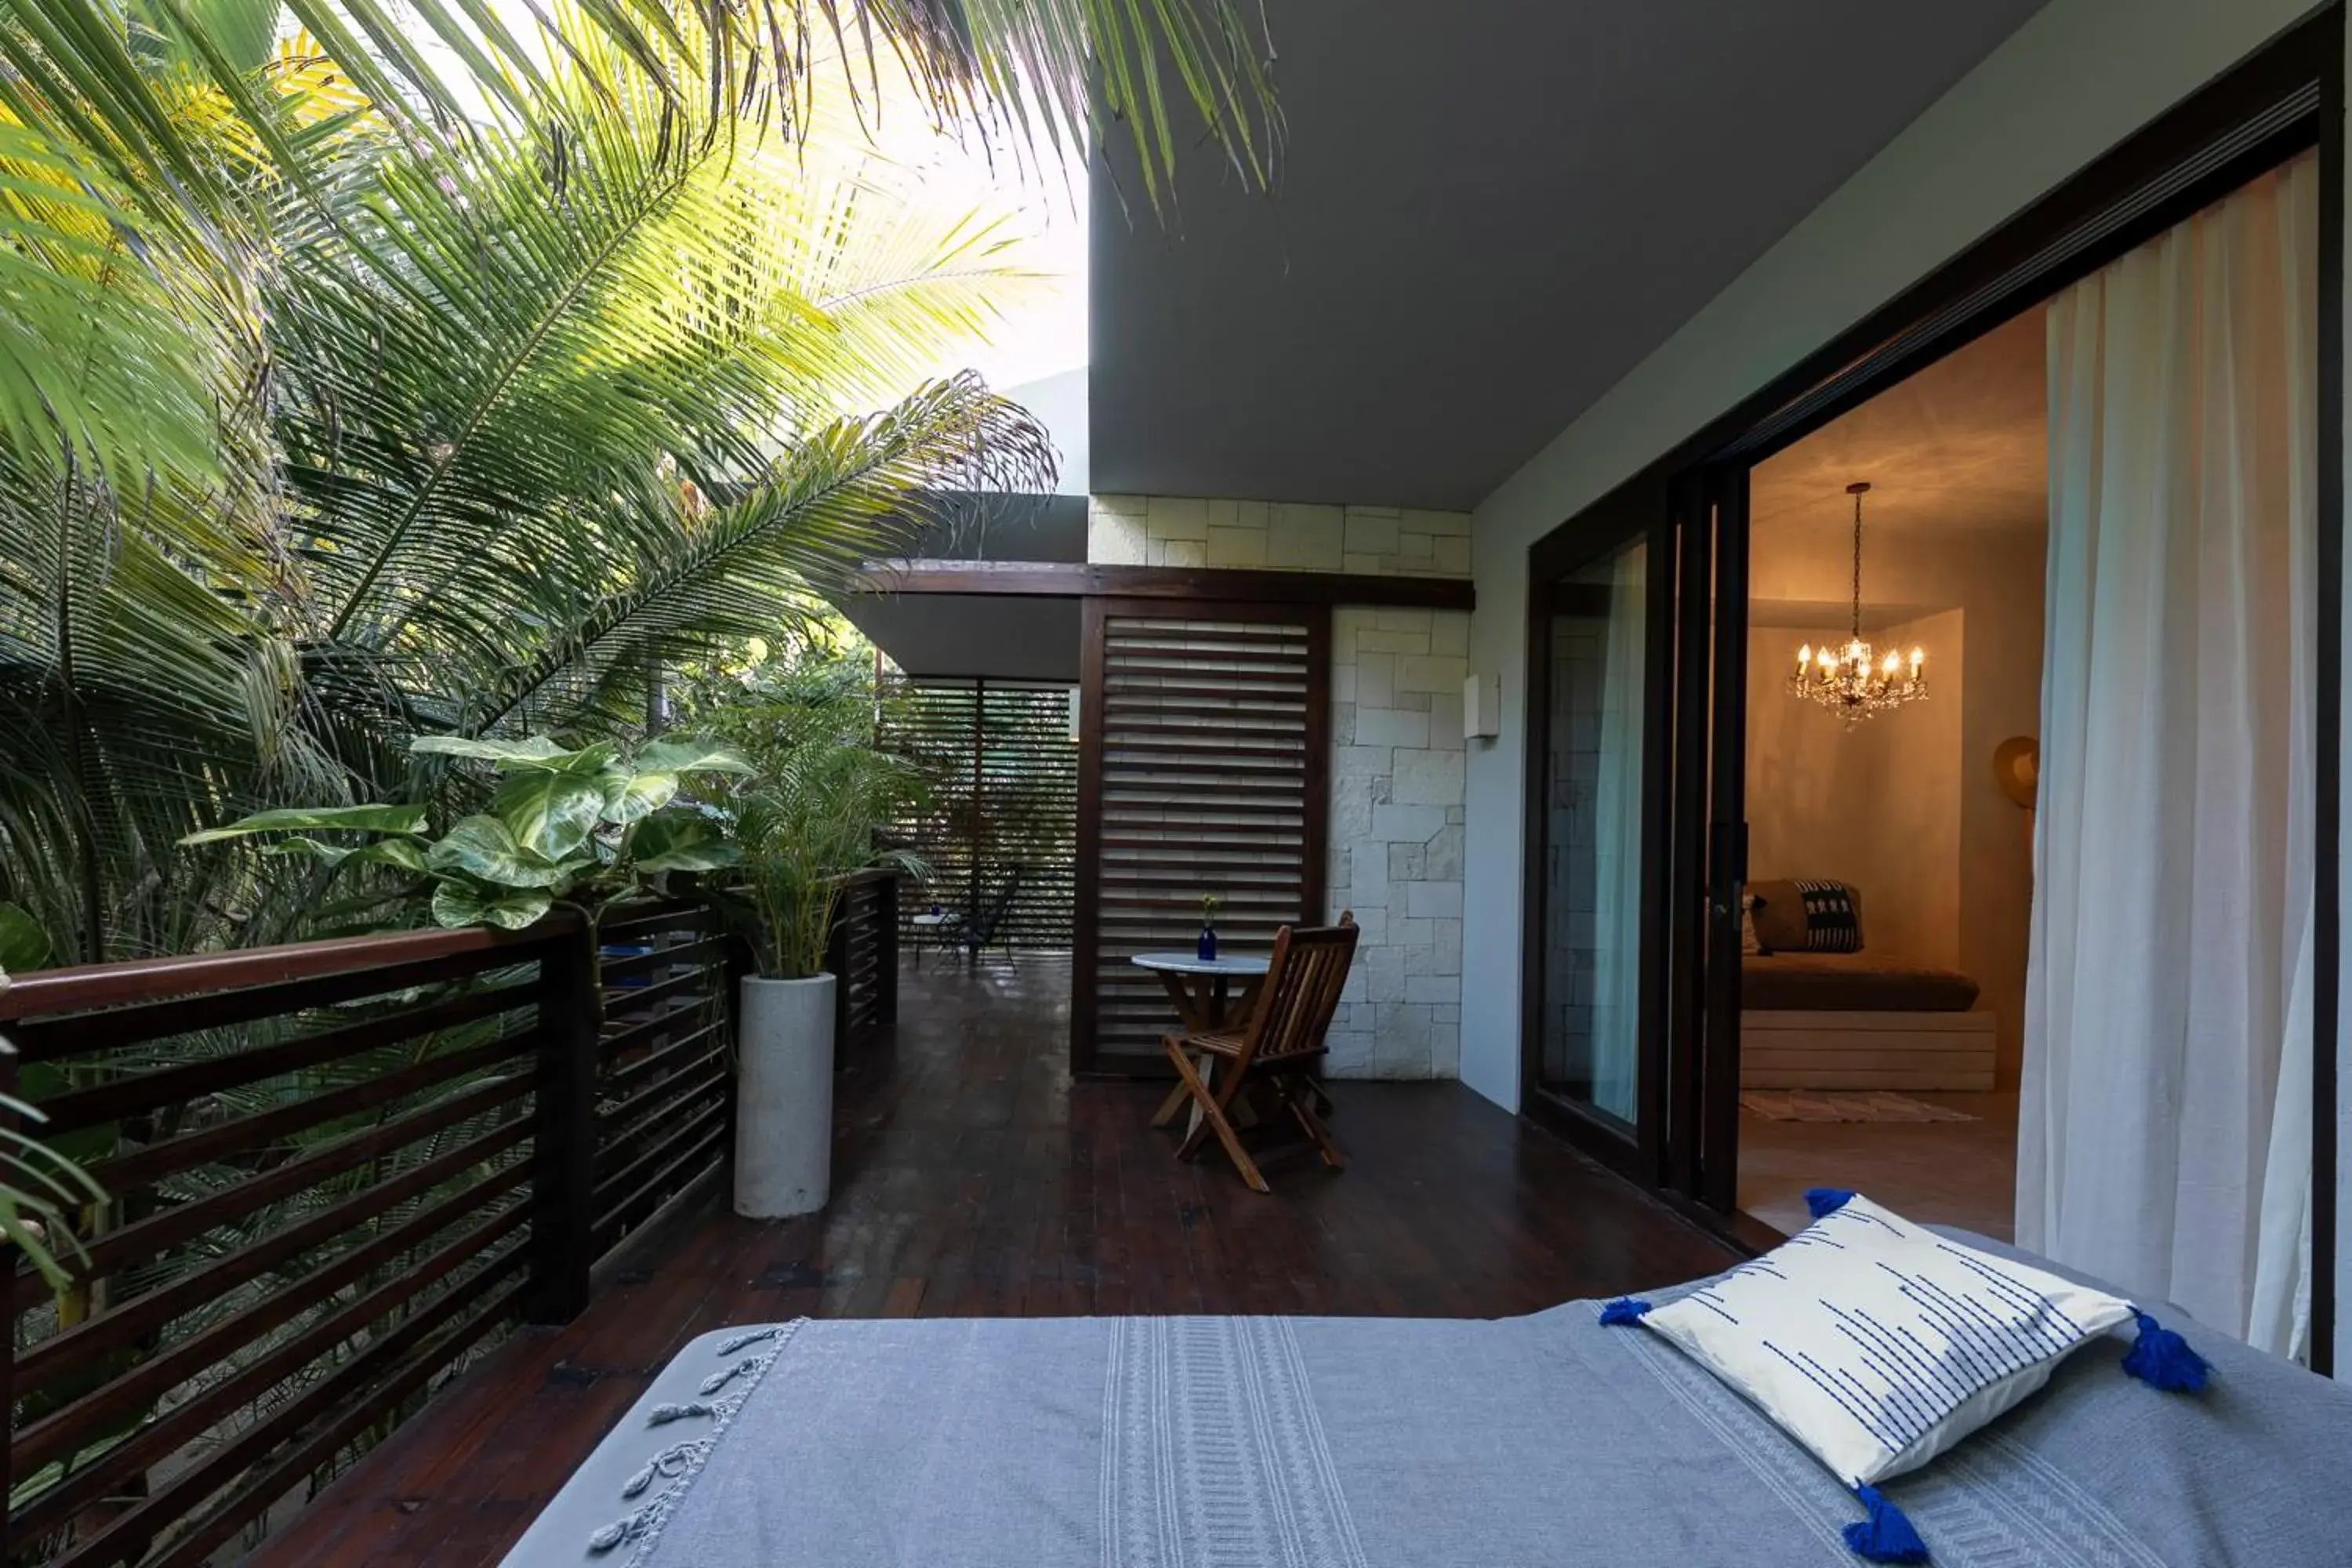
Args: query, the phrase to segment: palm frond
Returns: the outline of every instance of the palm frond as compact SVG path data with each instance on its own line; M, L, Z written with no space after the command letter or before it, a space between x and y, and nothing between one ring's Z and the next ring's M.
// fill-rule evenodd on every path
M207 358L202 328L189 324L154 266L134 200L79 151L22 124L0 123L0 294L9 304L0 314L0 442L29 458L74 460L121 482L136 483L150 470L203 476L214 459L212 408L194 368Z
M606 592L588 597L565 631L488 679L462 727L469 731L497 729L528 708L530 728L576 727L620 674L689 656L715 639L768 634L814 584L828 583L939 522L961 494L978 489L1035 489L1050 482L1053 458L1045 433L1023 411L963 376L925 387L885 415L843 420L798 440L749 494L697 521L671 512L635 537L639 552ZM581 603L579 582L561 582L565 563L551 556L509 574L515 584L556 585L551 605Z

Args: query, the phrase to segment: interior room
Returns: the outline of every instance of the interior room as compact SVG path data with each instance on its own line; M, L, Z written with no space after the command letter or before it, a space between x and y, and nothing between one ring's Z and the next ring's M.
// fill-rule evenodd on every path
M2003 1237L2011 1236L2018 1100L2032 886L2032 788L2042 681L2047 494L2045 311L2031 310L1760 464L1752 473L1747 777L1750 874L1743 939L1738 1193L1743 1209L1786 1231L1805 1224L1804 1189L1823 1184L1864 1189L1918 1215ZM1830 667L1857 639L1866 645L1885 707L1845 704Z

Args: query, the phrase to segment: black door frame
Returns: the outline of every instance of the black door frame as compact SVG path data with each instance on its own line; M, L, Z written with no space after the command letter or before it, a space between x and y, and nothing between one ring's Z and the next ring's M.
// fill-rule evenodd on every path
M1536 1045L1543 830L1538 788L1546 745L1538 666L1542 660L1543 628L1534 612L1542 585L1604 528L1646 527L1677 552L1680 606L1698 609L1735 587L1737 615L1710 616L1711 672L1693 668L1706 641L1683 614L1670 663L1674 708L1670 820L1644 836L1664 909L1645 911L1645 1086L1654 1075L1664 1096L1655 1153L1611 1162L1741 1240L1732 1184L1736 1171L1737 930L1739 884L1745 879L1744 768L1710 769L1704 788L1692 784L1704 757L1738 756L1738 721L1720 711L1745 695L1723 678L1745 664L1746 475L1753 466L2293 157L2315 147L2321 159L2312 1308L2313 1366L2332 1370L2336 1257L2344 454L2344 0L2334 0L2116 146L1931 274L1651 464L1531 548L1523 1060ZM1700 711L1699 693L1741 693Z

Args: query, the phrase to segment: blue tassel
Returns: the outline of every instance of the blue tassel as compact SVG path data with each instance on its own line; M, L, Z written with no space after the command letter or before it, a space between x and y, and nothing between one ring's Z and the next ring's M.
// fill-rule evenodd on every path
M1651 1302L1624 1296L1609 1302L1603 1307L1599 1321L1602 1326L1615 1326L1638 1323L1651 1309Z
M2192 1394L2201 1392L2207 1384L2211 1368L2178 1332L2163 1328L2153 1317L2134 1308L2138 1335L2122 1363L2123 1371L2160 1390Z
M1820 1219L1836 1212L1856 1194L1850 1190L1823 1187L1806 1189L1803 1194L1811 1218Z
M1867 1510L1867 1520L1844 1526L1843 1535L1850 1549L1866 1561L1878 1563L1916 1564L1930 1561L1927 1547L1903 1511L1870 1485L1857 1486L1854 1493Z

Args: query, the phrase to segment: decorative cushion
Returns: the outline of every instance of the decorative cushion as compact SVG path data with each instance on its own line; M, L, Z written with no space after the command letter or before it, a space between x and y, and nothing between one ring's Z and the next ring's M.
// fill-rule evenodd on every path
M1742 898L1741 950L1744 956L1765 956L1770 951L1762 945L1757 927L1757 911L1764 903L1754 893L1743 893Z
M1752 883L1750 889L1758 898L1758 933L1763 950L1773 952L1856 952L1864 949L1859 891L1847 883L1820 879L1780 879Z
M2114 1328L2137 1320L2142 1332L2124 1368L2161 1387L2191 1391L2202 1387L2208 1368L2185 1343L2123 1300L1937 1236L1858 1195L1820 1188L1807 1194L1817 1221L1778 1248L1664 1306L1621 1300L1602 1310L1603 1322L1638 1322L1678 1347L1749 1400L1857 1493L1870 1518L1847 1531L1849 1545L1873 1562L1926 1562L1926 1548L1873 1484L1920 1467L2041 1388L2060 1359Z

